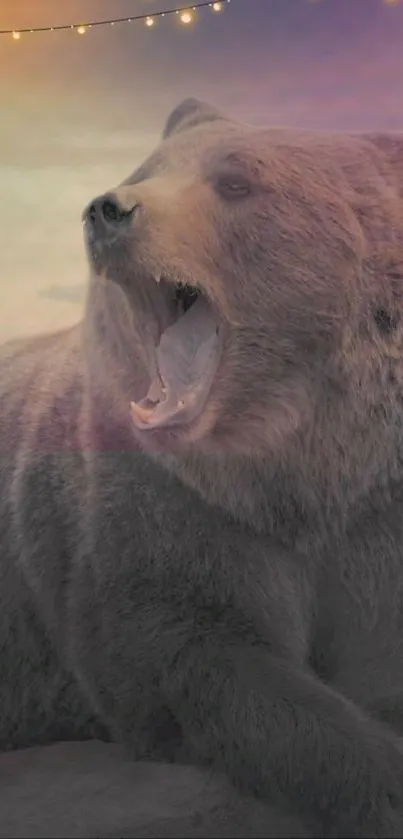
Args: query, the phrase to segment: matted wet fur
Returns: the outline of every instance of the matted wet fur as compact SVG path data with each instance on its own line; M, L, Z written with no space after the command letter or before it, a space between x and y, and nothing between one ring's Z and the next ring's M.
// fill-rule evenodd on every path
M159 149L123 185L91 202L84 216L91 277L84 323L71 330L3 348L0 367L1 543L0 673L0 742L3 749L63 738L104 737L125 743L135 757L196 764L225 772L235 786L296 817L312 836L397 837L403 836L403 755L397 739L403 728L402 418L403 138L398 137L330 135L249 127L232 122L207 106L189 99L170 115ZM205 836L219 836L210 819ZM172 835L160 824L153 835Z

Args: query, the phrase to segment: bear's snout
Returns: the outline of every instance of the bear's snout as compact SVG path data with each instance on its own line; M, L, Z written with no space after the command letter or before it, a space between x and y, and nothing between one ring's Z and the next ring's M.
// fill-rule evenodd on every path
M108 193L98 197L91 202L84 211L83 216L83 222L86 228L89 238L93 241L111 241L128 232L134 217L140 208L139 204L135 202L130 206L126 207L121 204L114 193Z

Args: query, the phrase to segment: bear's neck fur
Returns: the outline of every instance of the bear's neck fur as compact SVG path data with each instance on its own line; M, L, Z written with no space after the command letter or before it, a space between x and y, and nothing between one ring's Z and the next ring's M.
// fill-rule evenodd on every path
M317 407L312 425L302 429L285 443L284 451L265 459L230 456L210 457L199 455L164 457L165 464L183 480L198 490L208 502L220 505L236 518L258 530L268 532L287 545L322 544L330 538L340 537L362 517L375 514L402 491L403 441L398 393L385 397L375 370L368 371L368 376L350 381L347 393L329 393L328 402ZM378 369L379 379L385 377L385 371Z
M321 383L317 401L306 424L286 438L279 450L257 458L232 455L204 455L196 452L184 455L151 455L183 481L198 491L208 503L219 506L238 520L257 530L268 532L284 543L322 542L341 534L360 516L376 510L398 492L402 477L403 449L401 406L403 395L403 359L398 331L391 340L381 339L375 329L367 325L364 330L357 327L334 362L333 369ZM122 321L130 315L112 303L113 293L107 308L94 306L94 297L100 292L91 288L84 331L84 349L88 364L88 390L89 445L106 450L138 450L131 425L129 402L144 385L145 375L139 354L133 366L127 366L127 346L121 343ZM102 311L102 317L92 314Z

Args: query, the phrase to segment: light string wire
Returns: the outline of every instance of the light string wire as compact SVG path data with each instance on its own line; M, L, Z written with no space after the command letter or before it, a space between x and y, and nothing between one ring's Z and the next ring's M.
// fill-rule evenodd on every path
M81 35L85 34L88 29L105 26L113 26L124 23L143 22L149 29L153 26L157 18L167 17L177 15L180 21L183 25L188 25L194 22L196 13L198 9L208 8L217 13L223 11L224 7L229 4L232 0L220 0L216 3L211 0L203 0L203 2L198 2L190 6L178 6L162 11L151 12L110 19L93 20L86 23L64 24L49 26L23 28L1 29L0 36L12 36L14 40L20 40L21 36L26 34L43 33L73 30Z
M157 11L110 19L93 20L86 23L60 24L36 27L0 29L0 36L11 36L15 41L19 41L22 35L38 33L48 33L56 31L65 31L72 30L80 35L84 35L88 29L105 26L114 26L118 24L138 22L143 22L147 28L152 28L158 18L174 16L179 16L180 23L186 26L195 22L196 17L195 13L200 9L209 8L214 12L221 12L232 0L202 0L190 6L178 6L162 11ZM403 0L381 0L386 6L398 6ZM308 2L319 2L322 0L308 0Z

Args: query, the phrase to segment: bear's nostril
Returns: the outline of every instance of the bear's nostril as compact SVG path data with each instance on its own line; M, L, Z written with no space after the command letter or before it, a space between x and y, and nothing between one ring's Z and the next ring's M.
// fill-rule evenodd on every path
M83 220L89 222L93 231L100 235L104 235L109 230L124 227L132 218L138 208L137 203L128 209L120 205L113 195L104 195L94 200L90 205L83 215Z
M133 210L126 211L118 206L118 204L109 199L105 199L103 203L101 208L102 214L107 223L112 224L119 224L132 215Z

